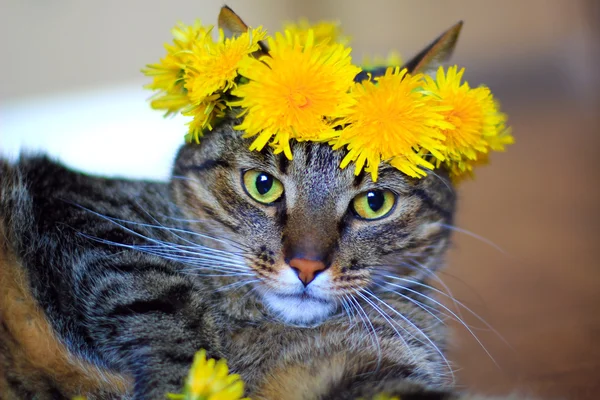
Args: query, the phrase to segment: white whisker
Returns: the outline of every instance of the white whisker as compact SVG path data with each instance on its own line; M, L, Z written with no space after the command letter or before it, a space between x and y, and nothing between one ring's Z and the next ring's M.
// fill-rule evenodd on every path
M355 293L364 300L377 312L381 315L392 328L396 334L398 336L410 353L412 358L414 359L414 354L406 341L399 331L395 328L394 323L400 327L403 331L414 339L424 344L423 342L422 342L402 326L395 321L390 320L390 316L386 313L378 306L365 296L359 291Z
M390 282L388 284L410 292L423 297L433 302L448 312L457 319L459 323L465 327L485 352L495 365L499 367L497 363L490 353L470 327L454 312L449 308L443 304L433 298L422 293L402 285L398 285ZM405 280L402 278L396 277L396 279ZM440 292L444 294L443 292L439 291ZM415 283L416 281L412 282Z
M376 283L375 284L381 287L386 292L390 292L395 294L411 302L428 313L433 317L439 322L444 325L446 325L443 320L433 313L433 311L439 312L445 316L450 318L454 318L442 312L441 312L435 308L411 298L399 292L392 289L387 288L383 285Z
M444 292L434 287L421 282L405 278L389 276L387 277L391 278L404 281L426 288L451 299L456 305L461 307L473 316L482 323L483 323L488 330L492 332L508 346L512 348L509 342L491 325L483 318L480 316L470 308L460 301ZM459 320L465 325L464 319ZM462 316L459 314L460 318Z
M468 230L451 225L440 222L436 222L441 226L447 229L461 233L474 238L490 246L503 254L507 253L499 246L490 240Z
M402 319L414 329L422 335L425 339L432 347L441 357L446 365L450 373L452 378L452 382L454 383L455 379L454 373L450 364L448 360L439 347L431 340L427 334L406 317L392 307L373 293L367 289L363 291L368 294L380 302L398 316Z
M239 281L223 286L219 287L216 291L221 292L233 289L237 290L238 289L246 285L257 282L260 280L258 279L253 279L249 280L245 280Z
M432 277L443 287L456 308L458 314L461 319L464 319L461 312L460 313L460 308L458 307L458 303L453 294L451 290L448 286L437 274L433 273L430 276ZM425 270L431 270L416 260L412 258L410 260L415 264L421 268Z
M350 302L356 310L360 319L361 319L369 337L370 337L373 345L377 352L377 365L376 370L379 370L380 366L381 366L382 356L379 338L375 329L368 316L358 301L351 296L347 296Z

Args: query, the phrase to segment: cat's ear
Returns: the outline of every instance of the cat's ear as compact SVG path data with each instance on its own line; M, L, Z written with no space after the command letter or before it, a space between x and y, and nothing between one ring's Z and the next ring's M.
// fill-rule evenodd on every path
M232 9L225 5L221 9L218 18L218 27L223 30L225 36L230 38L239 35L248 31L249 27L244 22ZM264 40L259 42L260 49L257 55L264 54L268 53L268 48Z
M247 31L248 29L248 25L244 23L242 19L230 8L225 5L221 9L218 18L218 27L223 30L226 37L231 37L239 35Z
M441 35L412 59L401 67L401 69L406 68L409 73L431 73L436 71L436 69L450 58L457 42L463 23L464 22L460 21ZM369 76L374 77L383 76L389 67L385 66L366 71L362 71L355 77L355 81L359 82L368 78Z
M402 67L407 69L409 73L426 73L434 71L451 57L457 42L463 24L462 20L457 23L441 35L428 46Z

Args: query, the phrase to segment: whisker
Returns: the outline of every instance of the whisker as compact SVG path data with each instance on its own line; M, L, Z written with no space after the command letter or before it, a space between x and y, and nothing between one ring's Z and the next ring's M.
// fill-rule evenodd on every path
M142 247L134 246L137 250L162 257L182 262L193 265L198 263L201 264L210 264L240 267L249 270L250 268L236 258L215 257L201 253L197 253L193 256L183 256L177 255L177 252L171 252L175 254L170 254L169 252L148 250Z
M250 276L254 276L253 274L239 273L232 273L212 274L196 274L190 271L181 271L182 274L187 275L197 276L208 277L229 277Z
M97 241L106 244L113 245L147 253L165 259L185 264L186 265L190 265L194 268L182 269L181 272L193 271L195 270L204 269L228 272L236 272L240 271L247 272L252 270L242 263L238 264L228 261L202 260L201 258L195 259L191 261L183 259L180 257L169 256L151 251L147 251L135 245L129 245L98 238L83 234L81 235L88 238L91 240Z
M446 325L444 321L432 312L434 311L438 312L446 317L454 319L453 317L445 313L440 311L433 307L418 301L407 296L399 292L392 289L388 288L381 284L375 283L377 285L382 288L386 292L390 292L402 297L416 305L420 308L427 312L439 322L444 325Z
M355 293L359 296L369 304L370 304L372 308L380 314L392 328L396 334L400 339L411 354L411 359L412 357L414 361L414 354L412 350L404 338L400 333L394 326L395 322L403 331L414 339L424 344L407 330L395 321L390 320L390 316L386 313L378 306L365 296L359 291Z
M503 254L506 254L505 250L501 248L501 247L490 240L471 231L452 225L447 224L440 222L435 222L443 227L466 235L474 238L490 246Z
M242 268L249 269L246 265L240 262L238 257L216 257L201 253L194 253L196 257L188 257L172 255L168 252L152 250L147 250L149 247L142 245L130 245L91 236L84 234L80 234L87 238L101 243L130 249L158 256L162 258L188 263L205 263L207 264L212 263L216 265L228 264L234 266ZM165 246L169 246L169 244L165 242ZM172 252L176 254L178 252L174 251Z
M164 229L174 236L179 239L187 242L191 244L196 244L172 232L180 232L191 235L202 235L202 237L207 238L224 243L234 244L233 245L238 248L240 248L236 246L242 246L242 244L234 241L230 239L221 238L217 238L208 234L191 231L178 228L166 227L162 224L153 216L145 210L138 204L150 219L154 221L158 225L147 225L151 228L158 229Z
M449 361L443 353L439 348L429 337L425 332L418 327L411 321L403 315L373 293L369 290L365 288L364 292L380 302L389 309L401 318L414 329L422 335L432 347L441 357L446 365L451 375L452 381L453 383L455 380L455 376Z
M392 276L386 276L393 279L400 280L426 288L435 292L441 295L449 298L453 300L456 304L464 309L482 323L483 323L488 330L492 332L501 340L508 346L512 348L509 342L490 324L483 318L462 302L450 296L446 293L434 287L421 282L405 278ZM406 287L402 286L402 288L409 289ZM461 318L461 320L464 325L464 322Z
M429 174L431 174L440 180L447 188L451 193L454 193L454 190L451 185L447 180L443 178L432 170L423 166L420 166L420 168L424 170Z
M180 175L172 175L171 178L172 179L186 180L191 181L196 181L198 180L191 177L188 177Z
M438 282L446 292L453 303L455 307L460 318L464 319L457 302L451 290L445 282L436 274L432 273L430 276ZM405 263L406 266L411 267L417 266L426 271L431 271L431 269L425 266L416 260L412 258L409 259L416 265L408 264L410 263Z
M449 298L453 303L460 318L464 320L461 310L461 306L466 309L468 309L466 306L456 299L448 285L439 277L438 272L449 276L459 281L468 286L470 286L462 279L443 271L436 271L423 265L413 258L408 259L416 264L416 266L407 262L402 262L396 266L406 267L415 270L424 272L426 274L425 278L432 278L439 283L446 292L441 292L437 289L431 286L426 285L425 286ZM396 276L381 274L379 270L374 272L380 276L395 279L398 277ZM481 330L483 328L470 326L473 329ZM391 268L397 265L389 265ZM445 315L453 319L454 318L446 314ZM476 292L477 297L481 298ZM381 267L386 265L377 265ZM469 312L474 313L469 309ZM417 282L414 279L413 282ZM477 318L480 318L477 314ZM424 285L422 282L421 285Z
M216 241L236 247L243 251L245 246L248 250L251 247L229 240L231 239L217 238L207 234L175 228L170 228L134 221L130 221L111 217L104 215L82 206L74 203L70 203L98 217L115 224L126 231L144 239L154 242L161 242L159 241L145 236L123 225L122 223L127 223L133 225L145 227L160 230L165 230L171 232L169 233L175 232L187 234ZM199 246L199 245L184 238L181 239L191 244ZM222 251L224 250L213 249L212 250Z
M354 319L354 314L352 309L352 312L348 303L346 299L344 294L344 298L340 299L344 312L348 318L349 322L349 325L348 330L352 329L356 324L356 322Z
M399 285L389 282L388 284L410 292L423 297L433 302L444 309L456 318L461 325L463 325L473 337L485 352L495 365L499 368L499 366L491 354L473 331L463 320L458 317L459 316L446 306L433 298L422 293L409 288L405 286ZM396 279L405 280L402 278L398 278Z
M347 296L353 306L356 310L360 319L361 319L366 330L377 352L377 362L376 371L380 369L381 366L382 356L379 338L375 329L368 316L358 301L351 296Z
M83 207L78 206L95 215L119 226L120 228L153 244L149 245L129 245L95 237L79 232L82 236L105 244L118 246L155 255L162 258L194 266L194 270L203 269L207 269L225 271L230 271L250 270L247 265L239 261L240 253L230 252L225 251L208 247L194 243L173 232L180 232L204 237L204 235L175 228L170 228L132 221L126 221L121 219L109 217ZM167 242L146 236L127 227L120 222L156 229L166 230L173 235L188 243L192 244L192 246L184 246L177 244ZM192 254L194 257L185 257L180 254ZM198 250L203 252L187 250L191 248Z
M198 246L200 245L182 237L175 233L181 233L215 241L223 244L230 245L240 250L246 250L250 248L249 246L228 239L215 237L207 234L178 228L168 227L133 221L124 220L108 217L104 217L113 222L120 222L148 228L167 231L174 236L188 243ZM211 249L220 252L226 252L226 251L218 249Z
M258 279L253 279L251 280L245 280L239 281L223 286L219 287L216 291L217 292L221 292L233 289L237 290L238 289L248 284L249 284L261 281Z
M162 244L152 244L138 245L141 247L152 249L161 249L164 251L176 251L188 253L193 254L198 254L198 252L192 250L199 249L209 254L221 254L227 256L235 255L239 257L245 255L242 253L226 251L209 247L199 244L188 245L184 245L177 243L158 241Z
M442 280L439 274L442 274L459 282L472 290L475 295L483 302L481 295L468 283L463 279L444 270L440 270L438 269L434 270L426 267L419 263L418 262L419 266L410 264L406 262L403 262L396 265L387 265L381 264L372 266L392 267L396 267L400 266L409 268L417 271L421 271L425 273L425 279L432 278L439 282L443 288L447 288L447 284ZM413 260L411 257L407 260ZM375 271L376 274L380 271Z

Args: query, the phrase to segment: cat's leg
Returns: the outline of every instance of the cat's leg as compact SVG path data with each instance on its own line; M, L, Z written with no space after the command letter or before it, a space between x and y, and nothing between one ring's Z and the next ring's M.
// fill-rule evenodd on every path
M274 325L259 328L246 327L243 332L235 335L230 356L231 363L247 381L252 398L301 400L322 399L370 399L379 392L410 399L412 394L428 394L433 399L453 399L450 366L444 355L444 329L440 319L412 303L398 301L394 298L379 296L389 306L390 313L384 317L382 309L368 308L368 304L354 303L364 311L360 319L354 321L342 315L333 318L316 328L280 328ZM257 335L260 328L266 331L264 335L278 338L260 346L260 352L243 345ZM263 360L261 376L245 375L246 366L259 356Z
M113 367L133 378L135 399L161 399L169 392L180 392L183 380L192 362L195 352L202 348L207 349L209 355L214 358L222 357L222 337L216 315L208 310L206 290L185 277L172 272L160 265L120 264L104 271L103 275L92 280L95 284L87 290L88 294L83 300L84 308L84 323L90 338L94 343L100 356Z
M419 372L418 366L407 364L403 365L385 360L379 362L379 367L374 370L373 366L377 361L360 351L346 352L319 358L308 358L302 362L282 364L270 371L251 397L255 399L268 400L313 400L317 399L338 400L372 399L384 393L388 398L442 400L458 400L462 398L450 388L443 388L437 385L431 385L427 376Z
M322 358L307 358L304 362L292 363L285 363L270 371L252 396L253 399L272 400L309 400L320 399L335 400L358 399L370 399L379 394L386 394L390 396L397 396L403 399L424 399L449 400L455 398L451 390L444 390L437 387L430 387L427 383L428 379L419 373L416 365L402 365L391 363L387 360L381 361L378 369L373 369L373 359L359 351L353 355L349 353L340 353Z

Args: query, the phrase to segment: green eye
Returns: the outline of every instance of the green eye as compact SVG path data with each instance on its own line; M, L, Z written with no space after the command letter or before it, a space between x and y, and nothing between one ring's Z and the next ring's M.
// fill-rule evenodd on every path
M352 202L352 208L358 217L368 220L373 220L381 218L389 214L395 205L396 197L390 190L371 190L355 197Z
M255 170L250 170L243 173L242 181L246 192L255 200L261 203L267 204L272 203L280 198L284 191L282 183L272 176L264 172Z

